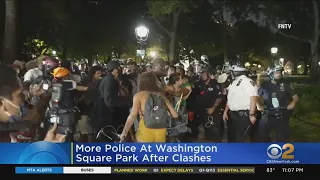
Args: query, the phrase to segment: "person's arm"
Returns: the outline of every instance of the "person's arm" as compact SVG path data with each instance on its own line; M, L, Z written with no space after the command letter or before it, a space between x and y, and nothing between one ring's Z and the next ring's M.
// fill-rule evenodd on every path
M248 81L251 83L247 84L246 83L246 87L249 87L247 88L246 89L248 94L250 98L250 108L249 115L251 116L255 116L256 110L257 108L256 107L258 100L258 88L254 81L252 80Z
M131 128L135 120L136 120L139 113L139 108L140 110L141 105L140 101L139 96L137 93L133 98L133 104L132 109L129 115L125 124L125 126L122 132L122 134L125 136L123 137L127 136L127 135Z
M289 104L287 108L289 109L289 110L294 108L295 107L297 102L299 101L299 97L297 93L296 93L294 88L292 84L290 82L289 86L290 86L287 90L288 95L293 98L292 99L292 100Z
M29 88L32 82L32 75L31 71L27 71L24 76L23 81L23 83L24 89L29 90Z
M228 114L229 108L228 104L227 103L224 110L224 114Z
M76 88L76 90L81 91L87 91L88 89L89 88L85 86L81 86L77 85Z
M185 100L189 97L192 92L192 86L190 85L186 86L185 88L189 91L188 94L183 97L184 101Z
M170 102L167 97L163 96L164 99L167 107L170 113L172 118L178 118L178 114L176 110L174 108Z
M223 96L221 86L217 83L215 87L217 94L218 92L217 99L215 101L214 105L210 108L211 110L207 113L213 114L211 113L215 112L216 108L221 104Z
M263 85L259 87L258 90L257 106L257 108L259 111L263 111L264 109L264 97L265 95L266 97L265 92Z

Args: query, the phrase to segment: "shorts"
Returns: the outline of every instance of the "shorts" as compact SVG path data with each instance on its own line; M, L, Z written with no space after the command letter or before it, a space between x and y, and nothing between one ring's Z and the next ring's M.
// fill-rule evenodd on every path
M141 119L139 123L139 125L138 130L136 134L137 142L152 143L162 143L166 142L166 138L167 130L166 128L162 129L152 129L145 127L143 119Z
M89 134L93 134L93 130L92 126L88 124L88 116L86 115L82 115L80 121L79 119L77 126L78 124L77 128L78 126L78 132L79 130L80 134L86 135Z

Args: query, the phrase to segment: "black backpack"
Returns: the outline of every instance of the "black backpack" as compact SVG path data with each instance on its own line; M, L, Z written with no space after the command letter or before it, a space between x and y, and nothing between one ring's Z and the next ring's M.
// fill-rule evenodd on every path
M144 123L147 128L154 129L160 129L167 128L167 123L170 119L170 116L169 116L164 98L162 96L150 93L146 101L145 105L144 114L143 113L144 119Z

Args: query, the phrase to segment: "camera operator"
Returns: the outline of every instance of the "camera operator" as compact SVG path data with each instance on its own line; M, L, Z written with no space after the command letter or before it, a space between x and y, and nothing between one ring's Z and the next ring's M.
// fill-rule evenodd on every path
M11 68L7 68L7 66L0 65L0 142L11 142L10 134L11 132L20 131L28 128L32 125L32 121L24 120L30 112L24 106L24 96L22 92L23 88L22 84L15 71ZM56 134L55 131L57 126L55 125L46 133L45 141L58 142L63 142L65 137L64 135Z
M58 60L48 56L41 56L36 59L38 67L28 70L24 76L24 87L26 87L26 89L29 89L30 85L38 82L34 82L37 81L41 76L42 78L40 79L45 79L51 81L51 78L50 80L52 70L59 66L59 62Z

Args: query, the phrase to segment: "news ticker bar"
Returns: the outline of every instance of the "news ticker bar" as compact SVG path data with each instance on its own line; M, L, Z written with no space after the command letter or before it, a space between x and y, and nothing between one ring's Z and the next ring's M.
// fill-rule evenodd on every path
M215 173L222 174L255 174L255 167L94 167L90 167L15 167L15 173L18 174L217 174Z

